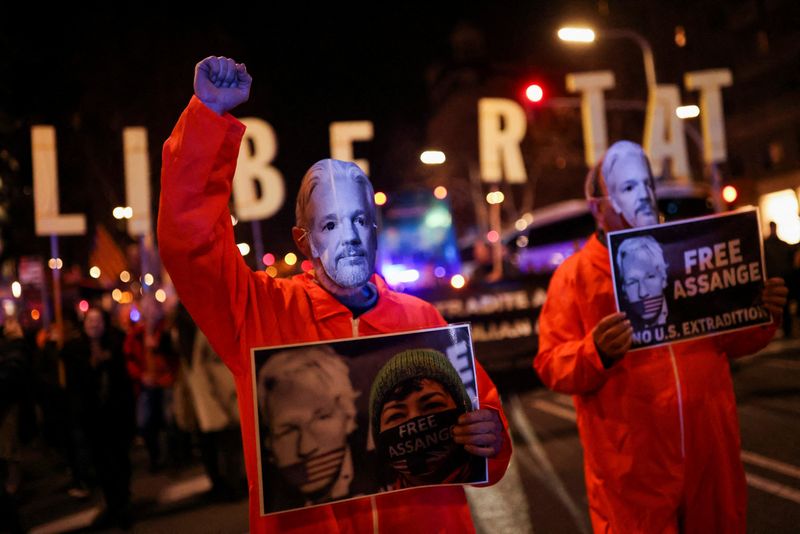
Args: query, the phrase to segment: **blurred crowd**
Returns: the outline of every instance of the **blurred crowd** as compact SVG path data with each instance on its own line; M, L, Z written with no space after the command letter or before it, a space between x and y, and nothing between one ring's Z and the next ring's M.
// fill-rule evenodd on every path
M71 484L64 490L74 499L89 499L94 491L102 494L106 506L92 526L129 528L134 519L131 513L131 450L135 445L146 448L150 471L181 469L201 459L212 486L207 498L220 501L237 500L247 495L235 387L232 376L180 303L167 309L153 299L142 299L140 319L134 322L127 313L113 317L99 306L91 305L85 310L65 306L61 323L26 331L12 315L4 319L0 344L0 532L22 532L24 523L19 515L20 487L24 484L23 453L26 447L35 447L54 457L70 472Z

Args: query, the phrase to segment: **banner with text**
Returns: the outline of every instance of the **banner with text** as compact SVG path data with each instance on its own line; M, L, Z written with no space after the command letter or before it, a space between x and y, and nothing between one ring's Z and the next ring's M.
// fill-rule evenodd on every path
M617 309L626 313L634 328L633 350L722 333L771 322L770 314L760 304L765 278L763 250L757 209L748 208L735 212L609 233L608 241Z
M469 454L453 440L452 429L461 414L479 408L477 380L469 325L462 324L406 333L276 347L252 349L254 407L256 413L261 514L269 514L376 494L430 485L482 483L488 481L487 459Z

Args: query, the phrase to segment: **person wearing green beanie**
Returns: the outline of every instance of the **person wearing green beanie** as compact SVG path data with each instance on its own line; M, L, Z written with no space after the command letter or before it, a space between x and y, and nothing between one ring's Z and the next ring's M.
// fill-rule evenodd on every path
M393 489L433 484L472 482L483 480L480 468L484 461L472 462L473 458L453 438L453 429L460 415L472 410L473 406L459 375L445 355L436 350L421 348L403 351L392 357L379 371L372 383L369 405L372 436L377 446L379 456L390 468Z

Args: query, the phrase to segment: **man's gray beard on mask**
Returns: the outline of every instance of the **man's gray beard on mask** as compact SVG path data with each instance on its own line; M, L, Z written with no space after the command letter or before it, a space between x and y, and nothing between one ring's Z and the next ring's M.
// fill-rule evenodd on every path
M320 284L330 291L335 293L337 289L353 289L361 287L367 283L372 274L372 267L369 263L369 253L365 250L365 256L355 257L364 260L353 264L348 264L348 257L344 257L338 261L343 262L340 267L334 258L333 268L329 269L314 243L310 240L311 249L312 255L323 272L318 274L317 278ZM333 284L337 287L328 287Z

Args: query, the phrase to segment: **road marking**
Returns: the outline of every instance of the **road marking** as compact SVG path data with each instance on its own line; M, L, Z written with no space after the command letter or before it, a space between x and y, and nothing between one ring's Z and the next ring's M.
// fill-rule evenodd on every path
M747 483L751 486L755 488L771 494L794 502L800 504L800 491L796 489L750 473L746 472Z
M800 468L793 465L769 458L750 451L742 450L741 453L742 458L745 462L772 470L776 472L800 479ZM531 406L541 411L569 421L576 421L576 411L561 406L547 399L539 398L531 401Z
M800 371L800 361L788 360L772 360L765 362L765 365L776 368L794 371Z
M34 527L28 532L31 534L54 534L82 529L89 526L100 513L101 509L98 505L89 509L73 514L69 515L48 523Z
M499 482L489 487L480 488L463 486L472 512L477 534L533 534L533 530L528 502L518 466L519 460L522 456L513 454L505 474Z
M742 450L741 453L742 460L747 463L761 467L795 478L800 479L800 468L793 465L766 457L753 452Z
M166 487L159 493L158 502L162 504L167 504L176 502L210 490L212 486L211 482L208 476L203 473L192 478L172 484Z
M545 399L534 399L531 403L532 406L537 409L544 412L569 421L576 422L576 414L575 409L563 407Z
M204 492L211 489L211 481L204 473L191 478L168 485L159 493L158 500L159 504L168 504L178 502ZM30 530L30 534L53 534L81 529L89 526L102 510L98 505L91 508L35 527Z
M553 400L557 403L561 405L569 408L574 410L574 404L573 399L571 396L563 394L555 394Z
M519 451L526 451L536 462L541 468L541 474L544 481L555 493L565 505L575 524L583 534L588 534L589 529L583 515L567 490L549 459L543 446L538 438L530 421L523 410L521 401L517 395L511 395L508 412L516 430L518 431L527 447ZM526 455L521 454L520 458L524 465L526 460L531 461ZM566 409L556 406L554 407L567 412ZM536 473L534 464L532 471Z

